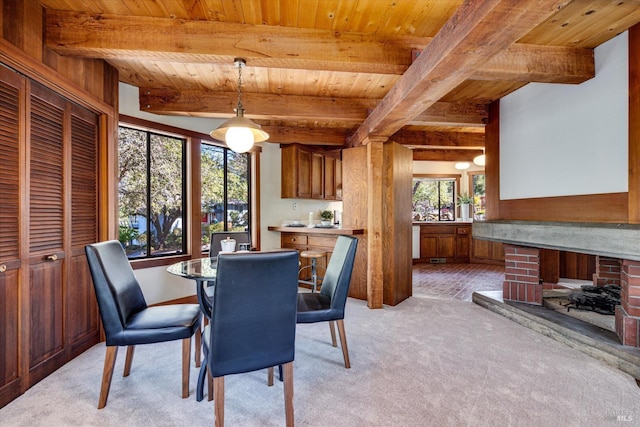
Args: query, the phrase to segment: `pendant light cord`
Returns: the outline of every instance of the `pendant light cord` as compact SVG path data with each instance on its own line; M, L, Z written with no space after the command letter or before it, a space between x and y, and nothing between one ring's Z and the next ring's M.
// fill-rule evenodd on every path
M242 92L241 94L242 76L242 69L244 65L244 60L236 59L235 63L238 69L238 82L237 86L238 94L238 99L237 110L239 111L243 110L243 108L241 100Z

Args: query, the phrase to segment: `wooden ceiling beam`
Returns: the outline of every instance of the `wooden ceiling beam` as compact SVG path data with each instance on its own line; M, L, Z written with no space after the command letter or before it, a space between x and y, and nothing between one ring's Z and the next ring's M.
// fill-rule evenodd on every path
M413 148L425 148L430 147L445 148L445 147L470 149L468 148L483 149L485 142L485 133L453 132L412 131L401 130L390 137L389 139L400 144Z
M46 9L46 45L58 53L75 57L110 59L145 59L194 63L217 63L232 64L235 57L242 56L254 67L283 68L402 75L412 63L412 51L422 52L433 38L408 36L381 36L373 34L353 33L259 25L104 14L94 14ZM564 83L579 83L594 77L595 70L592 49L515 44L496 56L469 78L479 80L495 80Z
M381 99L323 97L273 94L243 93L242 97L246 117L256 120L323 120L340 122L351 126L361 124ZM194 90L186 90L139 88L140 110L157 114L194 115L227 118L233 117L237 101L237 93ZM482 104L463 104L444 102L436 102L427 111L423 112L413 120L417 123L427 123L433 125L472 126L485 126L488 117L487 106Z
M468 79L494 56L508 48L527 33L566 5L569 0L519 0L516 5L508 0L489 0L474 2L464 2L456 11L430 43L382 100L349 140L349 146L356 146L366 141L370 136L389 137L464 81Z
M288 127L282 126L267 126L263 125L262 130L266 131L269 135L268 142L273 143L287 144L296 143L306 145L316 145L341 147L345 145L347 134L345 129L327 128Z
M483 154L483 150L459 150L437 149L413 149L413 160L426 161L445 161L456 162L463 161L472 162L475 157Z

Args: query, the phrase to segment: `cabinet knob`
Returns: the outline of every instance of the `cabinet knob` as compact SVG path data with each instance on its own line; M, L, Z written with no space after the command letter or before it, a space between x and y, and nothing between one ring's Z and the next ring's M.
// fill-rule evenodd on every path
M0 273L2 273L6 271L7 270L7 266L5 264L1 264L0 267Z
M58 258L56 254L51 254L53 255L49 255L45 258L48 260L52 261L56 261Z

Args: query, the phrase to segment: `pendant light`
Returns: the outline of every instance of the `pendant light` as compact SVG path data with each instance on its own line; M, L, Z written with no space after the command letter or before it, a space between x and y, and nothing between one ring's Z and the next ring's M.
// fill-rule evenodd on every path
M482 154L477 156L473 159L473 163L479 166L485 166L486 162L486 158L484 150L484 148L483 147L483 152Z
M210 132L211 136L220 141L224 141L228 147L235 152L240 153L244 153L251 149L255 142L262 142L267 140L270 136L265 131L261 130L261 126L244 117L244 110L241 100L242 70L246 64L245 58L234 58L234 64L238 71L238 101L236 109L236 117L228 120L216 129Z

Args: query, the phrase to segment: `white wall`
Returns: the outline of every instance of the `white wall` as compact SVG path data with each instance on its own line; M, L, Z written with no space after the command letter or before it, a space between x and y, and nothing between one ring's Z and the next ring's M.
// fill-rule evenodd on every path
M628 191L628 35L626 32L595 49L596 77L579 85L543 84L532 83L500 100L500 199L509 199L623 192Z

